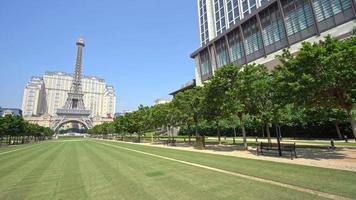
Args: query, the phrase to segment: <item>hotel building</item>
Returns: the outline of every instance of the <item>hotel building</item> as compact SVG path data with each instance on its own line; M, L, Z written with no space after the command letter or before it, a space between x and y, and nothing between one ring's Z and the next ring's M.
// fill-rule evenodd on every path
M200 35L200 43L201 47L191 54L191 58L195 59L195 64L196 84L200 85L211 76L213 75L215 70L221 66L231 63L240 64L246 64L250 63L265 64L270 70L279 63L274 57L281 53L283 48L289 48L292 53L296 53L300 48L303 41L314 42L321 40L327 35L341 39L350 37L356 26L355 13L355 0L198 0L199 25Z
M60 72L46 72L43 77L32 77L25 87L22 106L23 114L25 117L40 116L44 114L48 114L51 116L55 116L56 110L63 107L65 103L71 87L73 76L71 74ZM84 106L92 112L91 116L96 117L109 118L114 117L116 106L116 97L114 87L106 84L105 80L92 76L84 76L82 79L82 88L84 95Z

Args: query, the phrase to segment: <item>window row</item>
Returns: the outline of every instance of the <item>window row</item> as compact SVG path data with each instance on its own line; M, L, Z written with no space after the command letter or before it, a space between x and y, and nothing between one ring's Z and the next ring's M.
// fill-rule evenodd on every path
M352 0L311 0L311 2L308 0L281 0L281 8L277 2L269 6L242 24L241 26L237 27L226 35L209 46L199 53L200 72L203 80L212 75L212 71L213 65L219 67L227 64L231 62L241 64L250 62L270 53L286 47L295 43L306 39L313 35L317 34L317 30L322 22L319 23L318 12L322 12L324 17L340 17L341 13L346 16L343 21L334 24L334 26L343 23L355 17L354 13L350 11ZM320 9L318 10L316 5L319 5ZM328 29L333 28L329 25ZM322 32L327 29L321 29Z

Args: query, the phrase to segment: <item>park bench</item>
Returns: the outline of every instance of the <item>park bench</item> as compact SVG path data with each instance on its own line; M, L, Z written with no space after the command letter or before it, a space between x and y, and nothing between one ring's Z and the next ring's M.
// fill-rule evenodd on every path
M176 145L176 140L174 139L166 139L168 140L163 140L165 145L169 145L174 146Z
M257 149L257 156L260 152L263 156L263 150L270 151L277 151L278 153L278 144L276 143L265 143L261 142ZM290 152L291 158L292 160L294 156L296 159L297 157L296 150L296 146L294 142L293 144L280 143L280 147L282 152Z

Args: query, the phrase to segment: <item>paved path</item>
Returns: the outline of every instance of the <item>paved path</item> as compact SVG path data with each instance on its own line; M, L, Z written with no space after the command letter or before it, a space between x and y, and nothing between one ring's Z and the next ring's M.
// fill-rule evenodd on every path
M177 143L177 146L168 146L160 144L138 143L142 145L153 146L164 148L169 148L190 151L206 153L224 155L245 158L270 161L284 163L302 165L313 166L318 167L335 169L344 170L356 172L356 148L338 148L335 150L328 149L310 148L297 148L298 158L291 160L289 154L286 152L284 157L278 157L276 152L270 153L272 154L256 156L256 149L251 148L247 151L241 149L241 147L233 145L208 145L206 150L198 150L191 146L184 144Z

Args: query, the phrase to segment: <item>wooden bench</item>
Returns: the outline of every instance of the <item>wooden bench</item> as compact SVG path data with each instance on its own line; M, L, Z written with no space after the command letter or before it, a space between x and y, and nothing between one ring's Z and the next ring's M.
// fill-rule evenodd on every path
M170 145L175 146L176 144L176 140L174 139L161 139L157 138L159 139L153 141L153 144L157 144Z
M163 140L165 145L166 145L169 146L167 145L176 146L176 140L174 139L166 139L168 140Z
M263 156L263 150L270 151L277 151L278 153L278 144L276 143L265 143L261 142L257 149L257 156L260 152ZM290 152L291 158L292 160L294 156L296 158L297 158L296 149L296 144L294 143L292 144L280 143L280 147L282 152Z

